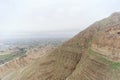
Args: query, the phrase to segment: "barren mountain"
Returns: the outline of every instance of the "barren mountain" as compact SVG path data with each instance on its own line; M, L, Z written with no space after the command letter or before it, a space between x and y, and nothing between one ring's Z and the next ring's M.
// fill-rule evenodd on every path
M111 16L100 21L98 21L93 24L85 30L81 32L71 39L66 42L62 45L60 46L52 52L46 55L45 55L34 62L34 63L27 67L22 71L18 71L17 74L13 74L9 79L10 80L120 80L120 13L118 12L114 13Z

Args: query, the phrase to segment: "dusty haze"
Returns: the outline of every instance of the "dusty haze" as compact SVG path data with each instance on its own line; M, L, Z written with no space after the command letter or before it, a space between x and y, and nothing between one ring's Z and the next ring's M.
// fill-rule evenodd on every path
M120 11L120 5L119 7L120 1L118 0L76 0L34 0L11 0L3 0L5 1L0 1L0 37L2 38L6 38L25 37L50 37L48 36L55 37L71 37L80 31L84 29L89 25L95 21L103 18L108 16L109 15L114 12Z

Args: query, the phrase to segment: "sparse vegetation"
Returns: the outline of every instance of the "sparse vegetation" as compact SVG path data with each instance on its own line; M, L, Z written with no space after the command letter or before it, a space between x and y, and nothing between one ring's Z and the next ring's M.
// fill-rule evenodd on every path
M22 49L23 50L18 51L17 53L13 53L2 55L0 55L0 64L4 64L4 63L9 61L17 57L21 57L25 55L26 53L26 51Z
M87 53L91 54L91 55L96 57L107 64L108 63L111 67L113 69L117 69L115 70L120 69L120 62L115 62L108 59L106 59L108 58L101 55L99 54L101 53L94 52L94 51L90 49L89 48Z

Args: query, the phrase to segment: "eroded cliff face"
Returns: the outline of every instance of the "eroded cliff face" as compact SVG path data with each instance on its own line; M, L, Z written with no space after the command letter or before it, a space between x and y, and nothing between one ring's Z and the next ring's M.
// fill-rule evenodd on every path
M40 58L35 62L29 66L24 69L25 70L17 73L19 74L14 74L14 77L11 77L7 80L120 80L120 63L118 53L119 55L120 49L119 51L120 45L120 40L119 42L120 36L120 24L120 13L115 13L111 15L111 16L100 21L98 21L85 30L81 32L77 35L62 45L60 46L52 52Z
M116 24L118 25L110 26L104 30L101 31L96 34L92 42L91 48L97 52L98 52L103 55L114 61L120 61L120 24Z

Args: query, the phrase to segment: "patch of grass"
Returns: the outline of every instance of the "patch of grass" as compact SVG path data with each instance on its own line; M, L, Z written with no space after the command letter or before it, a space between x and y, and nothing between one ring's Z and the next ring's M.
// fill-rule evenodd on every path
M120 62L112 62L111 67L113 68L111 69L116 69L116 70L120 69Z
M98 54L98 53L93 51L93 50L89 48L87 51L87 53L93 55L93 56L97 56Z
M120 69L120 62L115 62L110 60L96 52L95 53L92 49L88 49L87 53L88 53L93 56L105 63L109 64L111 68L111 69L115 69L116 70Z

